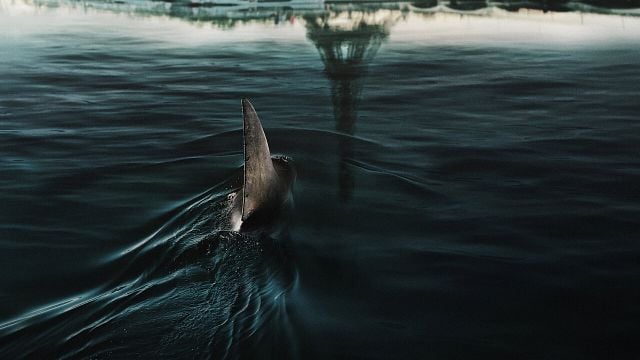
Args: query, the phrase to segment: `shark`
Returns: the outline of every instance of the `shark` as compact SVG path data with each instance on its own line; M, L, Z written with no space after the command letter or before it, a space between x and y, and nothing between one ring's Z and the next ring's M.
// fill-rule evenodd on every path
M231 195L230 225L232 230L242 232L248 232L260 229L272 229L284 212L292 206L292 186L297 176L290 157L280 155L272 157L264 130L255 109L249 99L243 98L241 102L243 115L243 152L244 156L243 177L243 183L241 189Z
M286 216L293 206L292 189L296 176L292 160L285 156L272 156L261 122L249 99L242 99L243 125L243 158L242 175L226 181L191 199L181 206L150 235L135 245L120 252L99 271L110 276L92 290L0 324L0 358L130 358L134 352L156 359L197 358L231 359L238 358L280 359L294 357L295 348L290 345L296 341L287 312L287 294L297 281L294 259L290 255Z

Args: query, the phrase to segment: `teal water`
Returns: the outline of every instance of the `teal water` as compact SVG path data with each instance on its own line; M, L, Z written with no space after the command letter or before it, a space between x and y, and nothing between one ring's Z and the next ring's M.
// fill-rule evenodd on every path
M2 1L0 9L0 333L0 358L384 358L631 358L637 353L639 284L640 162L639 87L640 21L633 6L601 7L599 3L488 4L484 2L354 4L317 2L196 4L154 2ZM250 97L261 117L273 152L293 157L298 175L294 190L295 206L281 234L245 236L222 229L228 196L237 186L242 164L241 97Z

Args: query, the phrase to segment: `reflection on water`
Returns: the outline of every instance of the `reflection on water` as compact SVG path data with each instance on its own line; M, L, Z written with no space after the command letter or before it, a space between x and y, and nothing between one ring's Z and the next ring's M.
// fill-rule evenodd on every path
M353 156L352 141L355 130L357 115L363 84L363 79L366 75L369 63L373 60L384 39L388 37L391 26L401 18L402 14L392 11L366 11L358 12L346 11L329 11L319 16L305 15L304 19L307 32L307 37L317 48L325 68L326 75L331 84L331 96L336 124L336 130L347 135L340 138L338 151L339 159L339 195L343 201L349 201L354 185L349 163Z
M123 13L152 16L167 16L179 18L194 22L209 23L221 28L230 28L237 24L252 21L279 24L312 14L325 17L332 12L367 12L370 19L372 13L381 10L410 12L448 13L471 16L494 16L501 11L513 13L534 11L547 12L567 12L578 11L588 13L596 13L630 15L640 15L640 2L635 0L608 1L586 0L581 2L569 1L533 1L447 0L432 0L413 2L361 2L351 3L347 1L304 0L263 0L259 1L237 0L172 1L152 0L102 1L96 0L2 0L0 8L4 11L16 10L16 4L25 4L38 7L63 7L87 10L105 10Z

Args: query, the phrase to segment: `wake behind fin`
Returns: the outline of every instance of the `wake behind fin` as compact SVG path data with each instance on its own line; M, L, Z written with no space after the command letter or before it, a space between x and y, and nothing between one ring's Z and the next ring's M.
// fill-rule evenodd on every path
M242 194L243 198L242 207L242 221L246 221L261 205L267 203L273 195L274 185L277 181L278 176L274 167L266 137L257 113L248 99L242 99L243 116L244 124L243 132L244 138L244 182Z

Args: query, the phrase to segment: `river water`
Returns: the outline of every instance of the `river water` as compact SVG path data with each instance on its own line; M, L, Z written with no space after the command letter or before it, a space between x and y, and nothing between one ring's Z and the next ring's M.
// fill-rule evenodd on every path
M356 4L318 2L193 4L140 1L119 2L2 0L0 11L0 343L0 358L197 358L322 359L629 358L638 353L640 282L640 20L633 11L584 7L560 9L396 3ZM221 227L232 191L242 173L242 121L240 98L250 97L263 123L273 153L293 157L298 175L294 190L295 207L279 235L249 236L226 231Z

